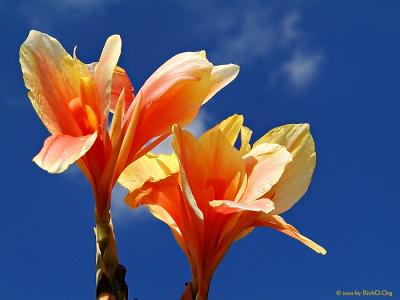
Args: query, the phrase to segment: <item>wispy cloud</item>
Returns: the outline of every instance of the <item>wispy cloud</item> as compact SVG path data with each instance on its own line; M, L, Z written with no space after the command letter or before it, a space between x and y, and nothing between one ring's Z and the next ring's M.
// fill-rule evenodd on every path
M224 61L229 60L242 65L258 65L263 64L267 67L266 78L273 76L275 80L269 80L270 84L279 81L284 81L290 84L297 90L307 88L314 80L323 60L323 52L319 47L319 51L316 55L315 45L311 45L308 34L302 27L302 19L301 6L297 5L295 10L283 5L273 5L261 0L248 0L250 1L215 2L211 5L205 5L199 1L193 2L189 5L185 2L180 2L194 19L198 20L199 34L206 36L210 39L211 44L216 46L211 48L210 55L213 59ZM303 50L309 48L309 52ZM277 72L281 76L276 76Z
M318 74L320 66L323 61L323 55L320 53L309 53L295 52L290 60L284 63L281 68L281 74L283 74L295 88L299 89L303 89L309 85L314 79Z

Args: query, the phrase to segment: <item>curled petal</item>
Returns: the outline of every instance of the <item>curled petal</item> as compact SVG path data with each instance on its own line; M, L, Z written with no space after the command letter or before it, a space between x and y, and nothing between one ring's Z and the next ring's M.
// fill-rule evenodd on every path
M318 253L325 255L327 251L322 247L306 237L301 234L296 228L289 224L285 222L283 218L278 215L274 215L260 214L256 221L256 226L265 226L270 227L288 235L293 238L301 242Z
M316 163L316 155L314 141L310 133L308 124L290 124L282 126L273 129L256 142L255 146L264 143L273 143L285 146L291 154L293 158L292 162L288 164L283 175L271 190L274 194L273 200L276 208L275 213L278 214L284 212L294 205L304 194L308 189Z
M213 67L211 75L211 88L206 99L205 99L203 103L207 102L210 99L220 90L234 80L237 76L239 72L240 68L238 65L232 64L228 64L226 65L221 65Z
M252 201L260 198L268 192L274 184L276 184L283 174L287 164L292 161L291 154L287 151L285 147L275 144L262 143L255 147L246 155L244 157L248 179L246 188L239 202Z
M227 84L224 76L233 76L228 72L218 72L218 77L216 74L212 75L214 68L202 53L190 52L185 52L175 56L162 65L145 83L140 91L143 96L143 110L138 130L140 133L136 138L136 146L131 151L135 151L142 146L149 140L157 136L170 132L171 126L175 124L182 126L186 125L192 121L196 116L203 102L210 97L209 92L215 88L214 94L218 90L224 86L216 83L222 81ZM127 117L129 118L132 108L127 111ZM218 89L214 87L218 85Z
M39 154L34 157L33 161L43 169L51 173L60 173L64 171L73 163L87 153L97 138L97 132L93 132L95 133L84 136L76 137L65 135L53 135L45 140L44 145Z

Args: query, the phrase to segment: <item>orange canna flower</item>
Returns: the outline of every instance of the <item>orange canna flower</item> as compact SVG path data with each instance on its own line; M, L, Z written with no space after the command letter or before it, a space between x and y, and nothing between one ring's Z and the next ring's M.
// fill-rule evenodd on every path
M117 35L108 37L98 62L87 65L80 61L75 54L71 57L56 39L37 31L31 31L20 49L20 61L25 84L29 91L28 95L38 115L52 135L45 140L43 148L32 160L50 173L59 173L65 171L75 161L90 183L94 191L95 205L97 260L96 265L97 295L115 296L119 299L127 299L127 288L124 280L125 268L119 264L114 233L109 210L112 189L122 171L131 163L145 154L169 135L171 126L176 123L182 126L192 121L202 105L237 76L240 67L231 64L218 66L213 66L207 59L204 52L187 52L176 55L161 66L144 84L135 97L131 83L125 71L117 65L121 50L121 38ZM114 114L108 129L108 122L109 111ZM109 293L110 286L113 292Z
M325 249L299 233L297 229L287 223L278 215L289 209L307 191L315 165L316 159L314 143L307 124L290 124L273 129L260 139L251 147L249 143L252 131L243 125L243 116L234 115L220 123L197 139L189 132L181 129L177 124L173 128L174 134L172 144L176 155L156 155L148 154L130 165L120 177L120 183L130 190L125 200L132 208L145 204L153 215L169 225L178 243L188 258L192 271L192 281L186 288L181 299L190 300L203 300L207 299L210 282L215 270L232 243L248 234L255 226L264 226L273 228L298 240L319 253L326 254ZM238 136L241 131L241 146L239 150L233 147Z
M125 167L153 148L168 135L172 124L178 123L182 126L192 121L198 113L200 106L237 76L240 67L233 65L214 66L206 59L205 52L187 52L176 55L159 68L146 82L135 97L132 85L125 71L117 65L121 50L121 38L117 35L108 37L98 62L87 66L74 55L70 56L56 39L37 31L31 31L20 49L20 61L24 79L30 100L38 115L52 135L46 140L42 149L33 161L50 173L60 173L76 162L91 184L94 191L97 216L107 219L112 187ZM114 113L110 128L107 128L109 111Z

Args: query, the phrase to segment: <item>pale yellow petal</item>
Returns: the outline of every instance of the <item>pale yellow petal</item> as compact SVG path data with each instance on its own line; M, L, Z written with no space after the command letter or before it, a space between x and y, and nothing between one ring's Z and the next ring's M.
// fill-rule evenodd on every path
M129 190L132 191L141 187L146 181L155 182L164 179L169 176L179 171L179 167L178 162L174 154L169 155L159 154L161 155L156 155L148 153L132 163L125 169L121 175L118 180L120 184Z
M239 72L240 68L238 65L232 64L228 64L226 65L222 65L214 66L212 70L211 77L211 88L206 98L203 103L205 103L211 99L215 94L231 82L236 78Z
M204 135L208 132L217 129L219 129L231 145L234 145L238 136L239 133L242 127L244 119L242 115L240 115L234 114L221 122L214 127L203 134Z
M248 127L244 126L243 125L240 132L241 138L241 142L240 153L243 155L247 154L251 149L250 140L253 132Z
M304 194L307 190L310 183L316 162L316 155L314 142L309 130L309 124L291 124L282 126L273 129L254 144L256 146L262 143L275 143L286 147L293 157L293 161L287 165L284 173L276 185L271 189L275 194L273 199L276 208L275 213L279 214L287 210L295 204Z

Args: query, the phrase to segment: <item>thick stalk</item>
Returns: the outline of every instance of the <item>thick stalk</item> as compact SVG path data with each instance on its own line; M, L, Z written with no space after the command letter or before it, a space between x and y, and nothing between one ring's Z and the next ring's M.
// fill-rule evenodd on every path
M96 227L94 228L96 236L96 294L99 299L105 299L128 300L128 289L125 280L126 268L119 263L115 238L111 216L109 212L100 216L95 212Z

